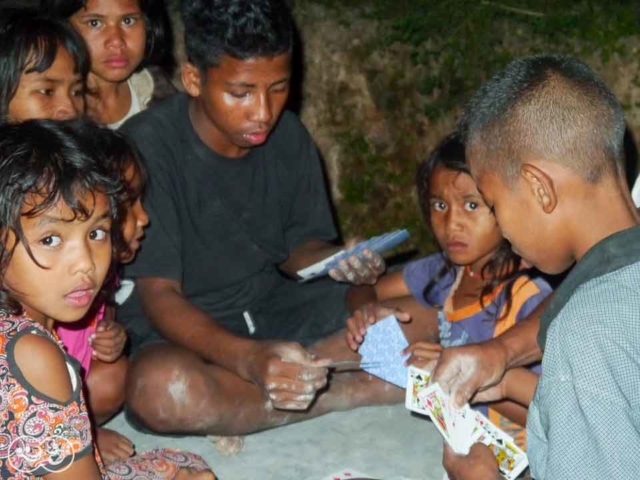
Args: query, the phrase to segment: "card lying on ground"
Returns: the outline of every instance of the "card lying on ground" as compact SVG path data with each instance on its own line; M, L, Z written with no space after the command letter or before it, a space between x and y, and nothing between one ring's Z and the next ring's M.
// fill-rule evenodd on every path
M352 469L344 469L322 479L324 480L376 480L375 478Z
M488 446L492 451L498 462L501 474L508 480L515 480L524 470L528 465L528 460L526 455L514 442L512 438L494 425L482 413L472 410L467 404L461 409L453 408L448 395L444 393L438 384L428 385L429 372L413 367L409 367L405 404L408 409L429 416L445 440L453 450L459 454L467 454L474 443L480 442Z
M402 351L408 346L408 342L395 316L391 315L382 319L367 329L364 341L358 351L362 357L363 370L379 378L402 388L407 386L407 373L408 369L405 362L409 355L402 355Z
M382 253L395 247L409 238L409 232L405 229L398 230L381 235L359 243L353 247L347 250L342 250L335 254L325 259L297 272L302 282L308 281L328 274L329 270L337 267L339 261L350 256L355 255L362 258L365 249L369 249L378 253Z

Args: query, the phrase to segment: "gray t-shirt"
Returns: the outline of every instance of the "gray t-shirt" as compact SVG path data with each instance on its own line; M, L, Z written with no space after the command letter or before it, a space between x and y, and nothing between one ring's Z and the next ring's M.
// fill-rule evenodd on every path
M527 428L528 453L533 477L537 480L558 479L637 479L640 473L640 226L609 236L592 248L575 267L557 291L549 307L542 317L540 341L545 348L542 364L542 374L528 415Z
M126 277L158 277L180 280L185 297L217 319L243 311L266 296L286 280L276 267L285 260L292 249L310 239L331 240L337 237L317 149L306 129L293 113L285 111L266 143L253 149L243 158L226 158L209 149L200 139L192 127L188 113L188 96L178 93L166 101L132 118L120 130L134 140L144 159L149 173L149 186L144 202L150 221L142 247L134 263L126 268ZM140 306L127 304L120 315L129 325L132 317L141 317ZM126 304L138 301L134 298Z

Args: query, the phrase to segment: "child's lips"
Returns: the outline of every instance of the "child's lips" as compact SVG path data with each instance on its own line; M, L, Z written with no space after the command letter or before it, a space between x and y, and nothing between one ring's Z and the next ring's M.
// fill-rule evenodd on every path
M448 251L452 251L454 252L464 250L468 247L467 244L459 241L454 241L452 242L448 242L447 245L447 249Z
M77 289L69 293L64 296L66 303L74 307L82 308L90 305L95 295L95 288L80 288L82 289Z

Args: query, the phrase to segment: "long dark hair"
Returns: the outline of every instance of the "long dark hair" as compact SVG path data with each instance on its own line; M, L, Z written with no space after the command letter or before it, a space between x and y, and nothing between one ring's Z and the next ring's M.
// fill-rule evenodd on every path
M428 228L431 229L430 181L435 168L439 166L463 174L471 175L466 159L464 146L457 132L447 136L431 153L428 158L419 165L416 175L416 184L419 203ZM480 272L483 277L491 279L482 289L480 299L481 305L485 309L484 298L491 293L500 285L506 282L505 290L507 307L504 313L503 317L507 315L511 307L512 301L512 290L516 279L522 274L520 270L521 258L514 253L509 242L504 239ZM455 271L455 266L442 251L445 262L444 266L434 278L430 279L423 292L425 301L433 288L448 274ZM442 305L433 305L437 308L442 308Z
M22 217L35 217L53 207L62 199L74 213L75 218L83 219L91 216L92 212L81 200L85 194L94 195L99 192L107 196L113 224L112 233L120 230L119 206L123 193L123 183L110 164L103 163L94 149L108 146L103 139L112 137L113 133L90 123L77 120L65 121L31 120L17 124L7 124L0 126L0 276L3 277L10 263L15 247L21 242L32 260L38 264L24 235L21 223ZM0 287L0 310L16 314L21 308L4 287ZM114 253L127 247L121 245L121 237L116 234L112 238ZM12 247L8 246L13 234L16 240ZM36 204L29 200L35 196L39 199Z

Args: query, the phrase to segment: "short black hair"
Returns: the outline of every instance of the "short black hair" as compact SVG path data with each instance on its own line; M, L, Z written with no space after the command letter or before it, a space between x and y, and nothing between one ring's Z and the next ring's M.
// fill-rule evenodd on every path
M137 0L145 21L146 37L145 54L140 67L161 64L165 61L165 55L170 53L168 43L169 31L169 20L167 11L164 0ZM67 20L73 15L81 9L85 8L88 0L40 0L40 8L43 13L58 19Z
M100 147L104 156L109 149L109 145L115 134L109 130L81 120L58 121L46 120L31 120L17 124L7 124L0 126L0 275L4 276L12 257L16 242L12 249L7 245L12 232L18 241L23 244L33 261L37 263L25 238L21 223L22 217L34 217L42 214L62 199L74 213L76 218L85 219L93 214L81 200L84 195L102 193L107 196L114 225L113 231L119 230L119 200L122 194L123 186L120 176L115 174L111 164L105 164L95 148ZM0 309L15 311L17 306L4 289L0 289ZM121 251L127 247L119 244L119 237L114 236L114 251Z
M515 60L485 83L470 100L460 124L468 154L472 152L473 170L481 172L490 170L497 173L510 185L518 175L521 164L530 156L561 164L574 171L588 182L598 182L604 174L621 175L624 170L624 140L625 125L623 111L619 101L601 79L584 63L573 57L560 55L537 55Z
M0 10L0 123L7 120L9 104L18 89L22 73L36 72L42 73L51 67L55 60L59 47L63 48L68 52L75 62L75 73L79 73L85 81L90 69L90 58L85 42L75 30L65 23L39 15L35 10L23 8L7 8Z
M188 60L202 71L218 65L221 57L225 55L241 60L260 57L272 57L292 52L294 31L292 18L288 7L283 0L181 0L181 12L184 25L185 46Z

